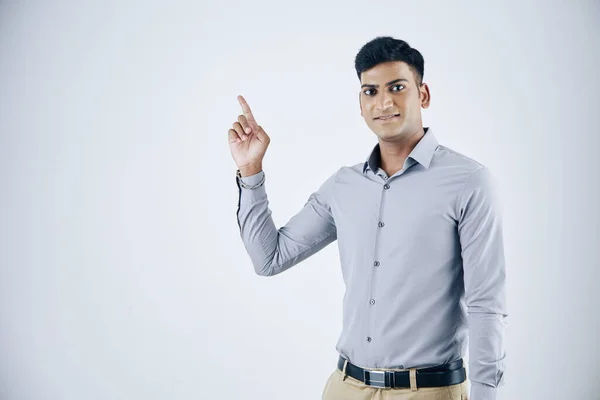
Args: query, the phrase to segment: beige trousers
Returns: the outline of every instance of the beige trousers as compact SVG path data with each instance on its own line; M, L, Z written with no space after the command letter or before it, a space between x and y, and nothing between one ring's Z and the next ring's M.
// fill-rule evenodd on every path
M410 369L411 383L411 388L379 388L370 386L345 374L336 367L325 384L322 396L322 400L468 400L467 381L454 385L438 387L426 387L420 388L416 387L415 369ZM373 370L383 370L381 369L373 368ZM400 371L400 369L394 369Z

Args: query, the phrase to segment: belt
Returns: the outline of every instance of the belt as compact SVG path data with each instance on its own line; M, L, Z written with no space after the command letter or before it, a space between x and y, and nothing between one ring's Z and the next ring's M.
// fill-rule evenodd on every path
M454 362L433 367L416 369L416 387L432 387L447 386L461 383L466 380L466 372L462 358ZM348 361L346 368L346 374L370 386L385 388L411 388L409 371L379 371L364 369L351 363ZM343 371L343 367L346 360L340 355L337 366L339 370Z

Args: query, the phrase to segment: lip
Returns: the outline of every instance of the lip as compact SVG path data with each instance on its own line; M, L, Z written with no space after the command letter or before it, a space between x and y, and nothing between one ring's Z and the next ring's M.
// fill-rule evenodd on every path
M395 116L390 118L382 119L380 117L374 118L378 121L385 122L394 121L401 117L399 116L401 115L397 115Z

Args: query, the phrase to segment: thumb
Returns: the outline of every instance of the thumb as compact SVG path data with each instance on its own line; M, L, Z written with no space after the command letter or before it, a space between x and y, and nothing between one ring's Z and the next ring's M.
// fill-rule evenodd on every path
M265 132L262 127L263 126L257 125L256 129L256 133L257 139L263 142L267 139L267 136Z

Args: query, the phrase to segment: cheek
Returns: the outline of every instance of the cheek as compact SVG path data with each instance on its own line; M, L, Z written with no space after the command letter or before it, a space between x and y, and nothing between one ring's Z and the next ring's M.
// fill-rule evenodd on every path
M418 104L417 106L411 105L405 105L402 111L404 116L411 117L415 114L415 107L418 107Z

